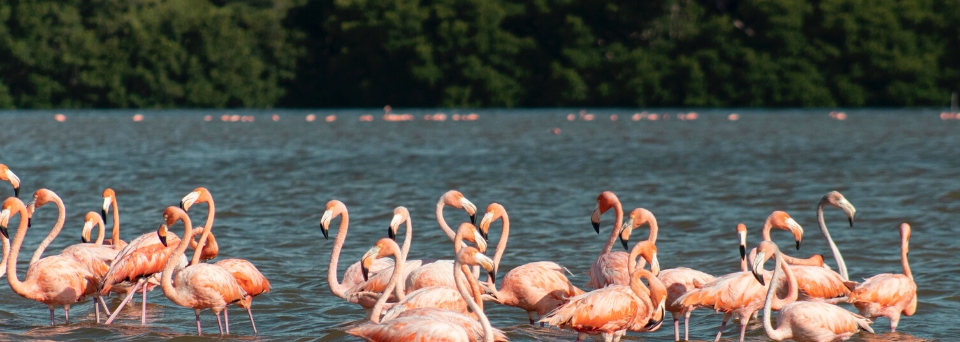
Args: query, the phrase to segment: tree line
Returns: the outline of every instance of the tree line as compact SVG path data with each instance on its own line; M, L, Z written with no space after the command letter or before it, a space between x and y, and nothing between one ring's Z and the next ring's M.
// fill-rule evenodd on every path
M7 0L0 2L0 108L63 108L382 107L530 107L593 106L772 107L947 106L951 93L960 90L960 0L358 0Z

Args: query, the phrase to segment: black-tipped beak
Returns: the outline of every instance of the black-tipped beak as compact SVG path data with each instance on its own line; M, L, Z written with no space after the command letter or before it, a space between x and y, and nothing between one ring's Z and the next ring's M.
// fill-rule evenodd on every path
M81 235L81 242L84 243L88 243L89 241L85 236Z
M365 282L366 281L368 280L368 275L369 271L368 268L364 267L361 267L362 271L362 275Z
M32 217L27 219L27 226L28 228L32 228Z
M796 249L799 250L800 248L801 242L800 240L796 240Z
M494 271L489 271L488 274L490 278L493 283L496 283L496 272Z
M651 319L648 323L644 328L644 330L649 331L650 331L658 327L662 324L663 319L665 315L660 315L660 319L656 320Z
M328 231L327 228L322 225L321 226L321 230L324 237L324 238L328 240L329 239L328 235Z
M741 245L739 247L741 259L744 260L745 260L746 254L746 246L742 245Z
M762 286L765 286L765 282L762 276L762 274L759 274L755 272L752 272L754 276Z
M478 230L481 236L486 240L490 239L488 237L488 233L487 233L482 230Z
M599 222L595 222L591 221L591 223L593 227L597 234L601 233L600 232L600 226Z
M21 187L15 187L14 189L15 193L15 197L19 198L20 188Z
M167 242L166 235L161 235L158 231L158 238L163 246L165 247L167 246Z
M395 240L396 240L396 235L392 228L388 226L388 230L387 234L390 239Z
M105 209L104 211L103 208L100 213L101 217L102 220L106 223L107 218L107 214Z
M0 226L0 235L1 233L4 237L5 238L9 239L9 235L8 230L6 226Z
M623 239L621 236L620 240L622 245L625 250L629 251L629 249L628 245L629 241L628 239Z
M179 204L179 208L182 210L186 211L184 207L184 204L182 200Z
M471 216L470 214L471 224L476 224L476 214L472 214Z
M854 216L853 218L852 216L848 218L850 226L851 227L853 227L854 223Z

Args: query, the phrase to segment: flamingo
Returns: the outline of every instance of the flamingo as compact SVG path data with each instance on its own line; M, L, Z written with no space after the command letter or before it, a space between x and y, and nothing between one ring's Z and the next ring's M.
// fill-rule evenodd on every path
M172 274L188 246L193 234L190 220L187 214L181 208L170 206L164 212L164 222L157 231L159 241L166 246L168 242L173 242L167 240L167 228L179 221L183 222L185 230L183 239L177 239L179 243L173 253L168 256L162 272L161 287L166 297L176 304L185 307L192 308L195 313L198 335L202 335L200 320L200 310L209 309L215 313L220 331L220 335L224 335L224 329L220 319L220 312L224 310L227 305L244 300L246 294L229 271L217 265L202 263L192 264L179 271L174 282ZM229 334L229 320L227 316L226 321L227 329L226 333Z
M917 310L917 299L916 295L917 287L912 274L907 257L909 252L909 240L911 233L911 226L906 222L900 224L901 250L901 263L903 274L892 274L888 273L876 275L867 279L856 287L848 297L848 302L854 305L861 315L871 319L882 316L890 320L890 331L895 332L901 315L912 316Z
M9 197L0 207L0 232L5 238L9 239L8 226L11 216L19 214L21 219L18 228L11 250L7 264L7 279L12 290L22 297L40 302L47 305L49 309L51 326L55 324L54 315L54 308L60 306L64 307L66 323L69 323L69 310L71 305L84 299L87 294L93 293L96 289L96 279L83 265L68 257L60 255L56 255L43 258L32 264L28 268L25 280L21 283L16 270L17 260L19 251L28 229L28 212L22 201L15 197Z
M120 229L119 210L115 192L112 188L107 188L102 192L103 202L101 214L102 219L106 222L107 215L112 207L113 215L112 237L108 242L108 244L112 245L115 250L119 251L128 244L120 239Z
M751 273L745 270L744 259L746 227L738 225L737 233L740 239L741 261L741 272L737 272L718 277L713 281L691 290L675 300L673 305L683 308L684 317L689 317L691 311L700 307L712 308L717 312L723 312L724 316L716 337L715 342L719 340L726 325L730 318L736 315L740 321L740 342L744 339L746 327L750 319L764 304L763 294L766 289L752 279ZM802 228L783 211L774 211L766 220L764 224L767 236L771 228L783 229L792 231L798 243L802 238ZM784 305L797 299L798 294L797 289L788 287L786 299L775 303L773 308L778 309Z
M548 261L540 261L521 265L509 271L502 280L501 288L497 291L495 283L490 283L490 287L494 293L497 303L520 308L527 312L531 326L542 316L558 307L568 298L583 294L582 290L570 283L565 274L566 269L556 263ZM502 230L493 262L496 271L507 243L510 227L509 217L506 210L501 204L493 203L488 206L480 224L480 230L488 232L490 224L498 220L502 220Z
M601 251L598 257L591 266L589 272L590 279L587 286L598 289L610 284L626 285L629 281L629 275L625 274L628 254L624 252L611 252L618 235L623 231L622 227L623 219L623 208L617 196L612 192L608 191L604 191L597 197L597 204L591 216L591 222L595 231L599 234L599 227L601 215L611 208L615 209L616 217L613 230ZM652 240L655 241L655 236L651 236Z
M814 341L823 342L841 340L846 340L861 329L872 332L870 320L859 315L854 314L835 305L819 302L798 301L787 304L780 309L777 319L777 329L771 325L771 313L775 290L781 281L777 273L782 268L785 274L791 293L795 293L797 286L795 277L790 267L784 262L783 257L775 243L771 241L762 241L758 247L758 255L754 262L752 274L762 286L765 282L763 272L763 264L772 257L775 257L775 267L771 278L772 284L768 287L763 308L763 327L768 337L777 341L792 339L798 341Z
M236 303L247 311L255 335L257 332L251 310L252 299L261 294L269 292L271 287L269 282L266 278L253 264L246 260L233 258L219 261L213 264L226 270L233 275L236 281L245 293L244 299ZM193 238L189 239L190 246L196 250L193 257L191 264L199 264L201 259L207 256L210 260L218 254L218 247L212 234L212 229L215 212L215 205L209 190L203 187L199 187L181 199L180 206L185 212L195 203L208 203L208 212L206 225L198 242L194 242ZM225 306L224 311L226 316L228 310ZM227 331L229 334L229 324L227 324Z
M437 313L420 316L411 311L406 316L380 322L379 315L391 292L395 288L401 277L402 267L396 267L392 281L371 312L370 321L347 330L348 334L360 337L368 341L407 341L415 339L419 341L476 341L481 339L485 342L502 341L506 340L501 331L493 329L481 307L475 303L462 279L471 277L466 265L481 266L489 272L493 273L493 262L473 247L465 247L458 253L453 271L463 273L462 276L453 276L460 294L468 304L473 312L477 314L482 330L482 336L477 336L475 326L467 320L460 317L455 320L449 316L454 314L444 314L444 319L437 319ZM376 246L365 254L364 261L392 254L397 259L396 264L403 266L401 253L396 243L389 239L381 239Z
M424 279L429 279L429 282L437 285L419 288L403 296L398 296L399 302L393 305L392 309L387 313L388 317L392 317L406 310L423 307L436 307L466 313L469 307L462 296L459 296L455 289L456 281L452 278L459 273L454 271L453 265L446 266L446 261L441 260L417 269L411 272L407 281L416 276L420 276L419 284L425 283ZM480 251L486 250L486 241L478 235L477 228L469 222L463 222L458 228L454 241L454 250L457 254L463 247L461 243L466 237L475 238ZM475 293L474 297L480 302L476 304L482 308L481 290L475 278L471 275L467 282ZM440 272L445 270L450 273L445 275ZM398 284L397 292L401 291ZM448 285L450 283L454 283L452 287Z
M839 250L831 237L824 221L823 210L826 205L830 205L842 210L848 216L848 220L851 227L853 226L856 209L843 195L836 191L831 191L824 196L818 204L817 216L819 227L829 246L830 247L838 265L838 272L843 281L850 281L845 263Z
M579 333L577 341L581 341L587 334L601 334L606 342L618 341L627 330L638 331L653 331L659 328L664 315L666 289L653 272L637 268L635 258L640 255L653 266L657 266L656 247L651 241L641 241L632 250L628 257L630 261L628 266L632 275L628 286L614 284L570 298L568 302L549 313L539 321L563 328L569 328ZM649 284L649 289L643 285L640 278L645 278Z
M9 182L12 186L15 193L15 197L19 197L20 189L20 180L5 164L0 164L0 181L5 181Z
M325 210L320 221L321 230L325 239L328 239L328 231L332 220L340 215L341 219L334 245L332 249L327 278L331 293L339 297L352 303L358 303L359 297L351 296L349 290L364 281L359 262L353 264L345 271L342 284L338 279L337 270L340 252L347 236L349 225L349 214L345 205L340 200L330 200L326 205ZM374 273L379 272L392 264L379 259L370 266L369 272Z

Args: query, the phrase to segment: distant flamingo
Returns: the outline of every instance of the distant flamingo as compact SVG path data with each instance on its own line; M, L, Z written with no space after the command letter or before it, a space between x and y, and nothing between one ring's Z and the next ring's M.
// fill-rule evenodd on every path
M489 288L493 290L496 300L500 304L520 308L526 311L530 320L530 324L534 324L539 318L558 307L567 299L585 293L570 282L565 275L566 269L558 264L548 261L541 261L521 265L509 271L503 279L501 287L498 292L495 284L488 284ZM481 220L479 230L488 232L490 224L498 220L502 220L502 229L493 263L496 272L509 236L510 224L509 217L504 207L497 203L493 203L488 206L485 214Z
M18 228L7 262L7 279L12 290L22 297L40 302L47 305L49 309L51 326L55 324L54 315L54 308L58 306L64 306L66 322L69 323L69 310L71 305L84 299L85 294L92 293L96 290L96 278L76 261L66 256L56 255L43 258L30 265L27 272L26 278L22 283L19 279L16 268L19 251L28 229L27 219L28 214L23 202L15 197L11 197L4 201L0 210L0 232L5 238L9 238L8 228L10 217L19 214L21 219Z
M116 255L113 263L100 285L101 296L113 291L122 293L125 297L104 324L111 324L118 315L123 307L132 299L132 295L138 291L142 292L141 324L146 324L146 316L147 292L152 289L147 281L163 270L167 261L179 242L179 238L171 232L166 235L167 242L161 241L155 232L149 232L138 237L130 242ZM179 261L185 264L186 260Z
M15 197L19 197L20 187L20 180L5 164L0 164L0 181L5 181L9 182L12 186L15 193Z
M467 314L468 306L463 297L458 295L455 289L457 282L453 279L454 275L464 276L454 271L454 265L446 266L446 260L441 260L412 271L407 279L408 283L414 278L413 285L434 284L430 286L420 287L402 297L398 297L398 301L387 314L393 316L407 310L423 307L434 307L447 309ZM454 241L454 250L456 254L462 249L461 242L466 237L474 238L481 252L486 249L485 240L479 235L475 226L468 222L463 222L458 228ZM471 288L475 293L474 298L478 300L477 305L482 308L482 291L477 281L472 275L466 280ZM445 270L448 274L441 274ZM453 283L452 288L448 283Z
M597 204L591 216L591 222L598 235L600 231L599 227L601 215L611 208L615 209L616 217L613 230L601 251L598 257L591 266L589 272L590 279L587 286L598 289L610 284L616 284L625 285L629 280L629 275L625 274L628 254L624 252L611 252L618 235L622 231L623 215L624 215L622 206L619 200L615 194L609 191L604 191L597 197Z
M220 319L220 314L229 304L243 300L246 294L229 271L219 266L204 263L192 264L179 271L174 282L173 277L173 272L178 263L178 259L182 257L188 247L193 234L190 220L187 214L181 209L170 206L164 212L164 222L157 232L158 238L163 244L167 243L167 228L178 221L182 221L185 227L184 238L180 240L175 250L168 258L162 272L161 286L166 297L176 304L185 307L191 308L195 311L198 335L202 335L199 312L204 309L209 309L215 313L220 329L220 334L224 335L224 329ZM227 329L225 333L229 334L229 320L227 316L226 321Z
M120 239L120 225L119 210L116 195L114 189L108 188L102 192L103 202L101 216L106 223L107 215L112 207L113 211L113 216L112 237L107 243L111 245L118 251L128 244Z
M349 225L349 214L345 205L340 200L331 200L326 205L325 210L320 221L321 229L325 239L328 238L328 231L332 220L341 215L341 219L337 234L331 254L327 278L330 290L336 296L353 303L357 303L358 297L354 296L351 297L349 290L360 283L364 282L364 278L361 273L361 268L359 262L353 264L345 271L342 284L338 279L338 262L341 250L347 236ZM369 271L374 274L392 265L393 264L379 259L371 265Z
M783 261L783 257L775 243L771 241L762 241L758 248L759 252L753 266L753 275L762 286L765 282L763 272L763 264L772 257L775 257L776 266L771 277L772 284L768 287L763 308L763 327L768 337L777 341L789 339L800 341L812 341L823 342L841 340L846 340L861 329L872 332L870 320L843 309L835 305L819 302L798 301L787 304L781 308L777 318L777 329L771 325L771 312L776 290L781 280L778 274L781 268L785 271L788 286L791 290L791 296L796 290L796 279L789 266Z
M909 240L911 233L911 226L907 223L902 223L900 227L901 247L901 262L903 274L892 274L888 273L876 275L867 279L853 290L848 299L859 311L861 315L872 319L881 316L889 318L890 322L891 332L895 332L901 315L911 316L917 311L917 287L912 274L907 257L909 252Z
M732 273L718 277L713 281L691 290L675 300L672 305L682 307L685 317L689 317L691 311L697 308L703 307L724 313L723 319L714 341L718 342L729 319L735 315L739 318L741 326L740 333L740 342L744 340L746 327L750 319L764 304L764 292L766 288L752 279L753 275L749 271L744 271ZM773 227L793 231L797 241L802 241L802 228L784 212L774 211L767 219L764 225L767 231ZM778 309L784 305L797 299L798 293L796 287L787 289L787 295L786 299L774 303L774 308ZM746 227L738 225L737 233L740 238L741 262L741 267L744 268L743 255L745 248L745 236ZM793 274L791 270L787 270L788 274Z
M257 333L251 309L252 299L261 294L269 292L271 287L269 282L263 274L248 260L232 258L219 261L213 264L223 268L233 275L237 283L245 292L244 300L238 301L237 305L247 310L253 331ZM191 265L199 264L201 259L206 256L210 260L218 254L218 247L212 234L212 230L215 213L215 205L209 190L203 187L198 187L184 197L179 204L182 210L187 211L193 204L202 203L208 203L208 213L205 227L198 242L194 242L193 238L188 239L190 246L195 249ZM228 310L225 306L224 311L226 316ZM227 331L229 334L229 324L227 324ZM195 230L194 235L198 234Z
M371 312L371 321L347 330L349 334L360 337L368 341L407 341L415 339L419 341L475 341L479 339L472 326L468 328L464 326L465 321L461 319L456 322L449 319L436 319L436 315L415 316L412 312L405 316L380 323L379 314L388 297L388 293L393 290L400 278L402 271L402 267L397 267L394 272L394 278ZM501 341L507 340L500 332L493 329L490 324L481 307L477 305L463 282L464 278L472 278L468 269L463 265L481 265L489 272L493 272L493 264L491 260L472 247L465 247L458 253L453 270L457 272L465 273L465 277L455 276L457 289L469 305L471 310L477 314L482 328L482 338L484 342ZM398 245L390 239L381 239L374 248L365 254L365 259L393 254L397 260L397 264L403 265Z
M636 267L635 259L639 254L652 265L656 265L656 247L651 241L641 241L630 251L628 267L632 274L629 286L615 284L570 298L568 302L549 313L539 321L563 328L569 328L580 333L576 341L581 341L587 334L601 334L606 342L618 341L627 330L638 331L652 331L658 329L663 319L666 294L666 289L653 273ZM645 278L649 284L649 289L642 284L641 278Z

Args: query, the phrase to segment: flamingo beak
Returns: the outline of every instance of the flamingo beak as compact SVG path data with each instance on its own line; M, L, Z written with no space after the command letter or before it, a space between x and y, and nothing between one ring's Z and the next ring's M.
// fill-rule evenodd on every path
M34 200L27 205L28 218L27 216L27 226L28 228L32 228L32 216L36 208L36 204Z
M796 249L799 250L801 245L801 240L796 240Z
M738 232L738 233L740 240L740 244L739 248L740 252L741 260L745 260L746 256L746 232Z
M9 239L9 234L7 226L8 226L10 215L10 210L6 208L0 211L0 233L5 237L3 238Z
M90 239L89 234L92 228L92 222L88 221L84 223L84 224L81 235L81 242L84 243L89 243Z
M629 242L629 237L632 230L634 221L632 217L628 221L621 226L619 237L622 245L625 250L630 251L628 246Z
M478 264L486 270L488 274L490 281L495 284L496 280L496 267L491 259L480 253L475 253L474 256L475 260L477 260Z
M470 217L471 221L471 224L476 224L476 213L477 209L475 205L464 197L461 197L460 200L461 207L463 207Z
M13 188L15 193L15 197L19 198L20 190L20 180L11 170L7 169L5 172L6 174L6 178L8 178Z
M15 196L15 197L19 198L20 188L19 186L15 187L14 186Z
M393 240L396 240L396 234L393 229L393 227L389 227L388 225L388 229L387 233L388 237L389 238Z
M655 254L654 252L651 262L650 261L651 267L651 272L654 276L658 276L660 271L660 267L656 252Z
M189 211L188 210L192 205L199 197L200 196L200 192L195 191L190 193L183 197L180 203L180 208L185 211Z
M328 234L329 226L330 222L332 219L333 214L331 210L326 210L323 215L320 221L320 222L322 233L325 239L329 239Z
M388 227L388 237L391 239L396 240L397 232L399 226L403 221L403 217L400 215L394 215L392 218L390 223Z
M838 207L842 210L847 214L849 223L851 227L853 226L855 217L856 211L855 207L847 200L845 198L841 198L838 202Z
M486 212L481 221L479 227L480 234L485 238L483 239L488 239L489 227L493 220L493 212Z
M162 223L158 229L157 233L159 239L161 243L164 247L167 247L167 231L168 227L167 227L166 223Z
M753 267L752 272L754 276L758 281L761 285L765 286L765 282L763 278L763 263L765 260L765 251L759 251L755 258Z
M107 214L110 208L112 201L112 197L110 196L106 196L108 197L104 197L104 200L102 206L101 217L106 223L107 218Z
M597 234L601 233L600 232L600 218L602 213L601 212L599 206L599 204L597 204L594 210L591 215L591 223L593 227Z
M369 277L369 269L373 262L379 254L380 250L380 246L374 246L363 255L361 259L361 269L364 281L367 281Z

